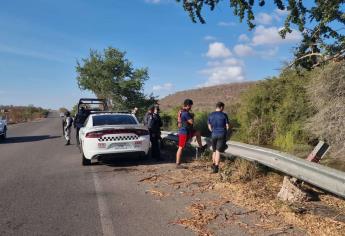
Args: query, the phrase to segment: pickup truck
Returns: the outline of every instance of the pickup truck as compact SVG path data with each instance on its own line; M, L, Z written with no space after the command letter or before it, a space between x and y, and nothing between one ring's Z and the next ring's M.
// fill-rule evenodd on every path
M1 116L0 117L0 139L4 140L5 138L6 140L7 132L7 122L5 118Z
M76 129L76 140L78 147L79 145L79 131L84 125L84 124L88 117L92 112L107 111L108 111L108 103L106 99L86 98L81 98L78 103L77 108L77 112L76 116L74 120L74 126Z

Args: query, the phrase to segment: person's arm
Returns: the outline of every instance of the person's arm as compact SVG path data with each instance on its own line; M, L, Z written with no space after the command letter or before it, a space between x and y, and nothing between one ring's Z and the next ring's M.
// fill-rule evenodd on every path
M230 128L229 122L229 118L228 118L227 114L225 114L226 120L226 129L229 130Z
M212 128L211 124L208 124L208 128L210 132L212 132Z
M208 128L211 133L212 131L212 127L210 123L210 115L208 118Z
M161 118L158 114L158 117L159 127L162 127L163 125L163 123Z
M193 116L188 112L186 113L185 114L185 118L190 125L193 125L194 123Z

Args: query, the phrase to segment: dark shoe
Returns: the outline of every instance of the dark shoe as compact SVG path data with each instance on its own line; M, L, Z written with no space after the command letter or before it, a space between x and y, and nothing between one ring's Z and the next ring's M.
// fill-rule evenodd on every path
M211 167L212 173L213 173L215 166L214 162Z
M65 146L70 145L70 141L66 141L68 142L64 145L67 145Z
M176 169L185 169L185 167L180 164L176 164Z
M214 166L212 174L213 173L218 173L219 171L219 166L215 165Z

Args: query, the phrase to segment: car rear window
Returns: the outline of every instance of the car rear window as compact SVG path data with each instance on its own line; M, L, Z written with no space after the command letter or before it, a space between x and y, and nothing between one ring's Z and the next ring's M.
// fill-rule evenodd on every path
M137 124L135 118L130 115L99 115L97 116L93 116L93 126L112 125L126 125Z

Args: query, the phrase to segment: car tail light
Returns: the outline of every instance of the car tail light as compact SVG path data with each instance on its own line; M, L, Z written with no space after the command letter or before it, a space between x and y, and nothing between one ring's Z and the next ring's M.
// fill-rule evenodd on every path
M115 134L132 133L133 133L139 136L149 135L149 133L147 130L135 129L111 129L113 130L108 130L96 131L90 132L86 134L86 138L100 138L104 135Z
M87 133L85 137L88 138L100 138L104 135L102 131L94 131L96 132L91 132Z
M142 136L149 135L149 132L147 130L143 130L137 129L139 130L135 130L135 134L139 135L137 136Z

